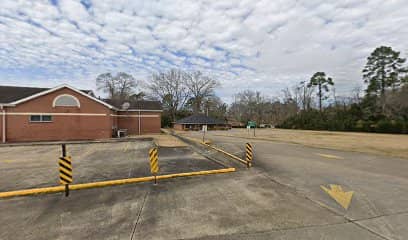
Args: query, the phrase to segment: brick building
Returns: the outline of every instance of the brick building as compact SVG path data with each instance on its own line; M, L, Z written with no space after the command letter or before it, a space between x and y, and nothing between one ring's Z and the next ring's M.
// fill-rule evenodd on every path
M67 85L62 85L51 89L43 88L18 87L12 86L0 86L0 132L1 142L38 141L99 139L110 138L116 135L117 130L122 129L126 129L128 133L137 135L149 133L159 133L161 124L161 115L162 111L160 102L154 101L140 101L127 104L126 109L122 109L122 103L118 106L109 103L95 97L91 91L77 89Z
M190 130L197 131L202 130L203 125L207 125L207 129L210 130L227 130L231 128L231 127L225 120L217 119L201 114L195 114L179 120L174 123L174 127L172 127L176 130L183 130L187 131Z

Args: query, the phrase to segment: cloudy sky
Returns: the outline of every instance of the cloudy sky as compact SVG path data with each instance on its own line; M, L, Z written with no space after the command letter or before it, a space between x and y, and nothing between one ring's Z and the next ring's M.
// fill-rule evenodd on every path
M139 80L147 81L152 72L175 68L190 70L201 70L218 79L223 85L216 91L225 101L230 101L233 94L243 89L261 90L267 95L278 95L281 89L310 78L315 71L324 71L335 79L336 91L342 94L361 84L361 70L369 53L377 46L388 45L401 52L403 57L408 57L408 0L342 0L336 1L308 0L256 1L252 0L208 1L198 0L184 1L88 0L76 1L68 0L32 1L0 0L0 85L13 85L51 87L65 82L79 88L95 89L95 78L99 73L124 71L132 74Z

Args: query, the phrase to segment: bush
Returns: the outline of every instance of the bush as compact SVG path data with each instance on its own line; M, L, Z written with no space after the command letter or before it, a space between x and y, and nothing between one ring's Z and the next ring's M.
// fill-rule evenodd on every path
M172 126L172 122L170 116L163 114L161 118L161 127L170 127Z
M384 119L379 121L378 122L376 125L375 131L381 133L406 133L406 129L405 128L406 123L402 121L399 121L393 120Z
M356 131L367 132L390 133L408 133L408 125L407 121L401 120L394 120L383 118L379 120L367 120L357 119L350 111L337 109L336 111L329 111L320 112L316 110L303 111L298 114L287 119L282 123L275 127L281 128L294 129L319 130L342 131Z

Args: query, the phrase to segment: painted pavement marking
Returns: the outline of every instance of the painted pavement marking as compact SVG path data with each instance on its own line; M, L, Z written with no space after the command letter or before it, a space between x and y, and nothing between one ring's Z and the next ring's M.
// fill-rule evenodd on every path
M325 186L321 186L322 189L339 204L345 209L347 210L351 202L352 198L354 192L352 191L345 192L340 185L330 184L329 183L330 189L326 188Z

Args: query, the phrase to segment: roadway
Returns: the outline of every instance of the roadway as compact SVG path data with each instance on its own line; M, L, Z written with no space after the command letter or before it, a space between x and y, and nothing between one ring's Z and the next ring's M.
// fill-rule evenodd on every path
M337 215L358 226L385 239L408 239L408 231L405 226L408 221L408 159L388 157L363 153L324 149L280 142L221 136L216 133L208 132L207 136L215 145L227 150L238 154L243 158L245 142L252 142L255 152L254 161L254 170L279 184L295 191L316 204L329 210ZM330 183L340 185L347 191L354 191L352 201L347 211L339 205L321 189L322 185L328 187ZM201 133L189 133L190 137L200 138Z
M293 144L251 140L255 149L254 167L250 169L228 160L213 151L199 150L214 158L237 167L237 172L224 174L161 180L157 186L150 182L101 188L72 191L69 197L65 198L62 193L4 199L0 199L0 239L284 239L408 239L406 224L408 217L408 160L373 155L306 147ZM82 146L72 152L84 155L84 170L79 170L86 181L112 179L129 176L130 168L133 176L148 175L148 163L144 159L150 144L141 143L139 148L124 144L107 151L106 145L95 150L96 145ZM166 173L216 169L222 166L194 152L194 148L184 147L180 148L164 148L159 154L159 163ZM4 175L12 169L15 174L9 173L0 183L5 190L22 184L13 183L19 180L18 169L26 165L26 161L19 167L11 152L22 152L15 148L0 149L9 157L0 160ZM348 211L342 208L319 187L337 183L347 191L355 191ZM217 136L208 132L208 136L216 145L242 157L246 139ZM89 169L92 161L105 164L94 169ZM200 133L188 133L190 137L201 138ZM49 180L43 176L39 179ZM103 177L97 172L103 172ZM25 178L24 182L31 182Z

